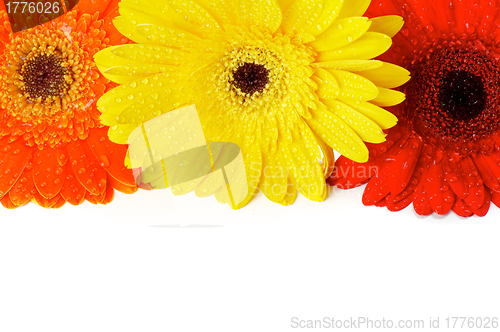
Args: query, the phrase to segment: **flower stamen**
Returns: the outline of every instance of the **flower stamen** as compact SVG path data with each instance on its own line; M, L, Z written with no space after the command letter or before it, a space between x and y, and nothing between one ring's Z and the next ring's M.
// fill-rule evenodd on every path
M21 80L20 88L25 94L27 99L33 102L40 98L43 101L51 97L61 97L68 92L68 88L72 78L68 74L67 63L56 53L43 53L35 55L30 54L20 70Z
M469 121L474 119L482 113L486 105L486 101L487 97L482 79L480 77L462 70L451 71L443 77L438 97L442 108L447 111L450 116L456 121Z
M237 69L233 75L233 79L232 84L242 92L249 95L252 95L257 92L261 93L269 82L269 70L263 65L252 63L245 63Z

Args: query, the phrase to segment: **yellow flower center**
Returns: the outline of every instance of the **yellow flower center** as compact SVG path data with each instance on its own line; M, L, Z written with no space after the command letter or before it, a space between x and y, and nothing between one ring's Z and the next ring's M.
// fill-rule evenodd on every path
M313 72L310 66L313 62L315 54L313 50L304 44L303 37L296 34L290 34L284 35L278 32L272 35L268 30L255 27L247 28L243 27L227 26L225 31L211 38L210 45L206 47L210 52L194 51L195 57L186 63L193 68L194 73L190 78L193 90L199 92L194 94L195 102L200 109L221 109L230 117L238 117L238 114L251 114L256 120L259 115L281 113L295 113L301 100L305 105L316 88L310 77Z

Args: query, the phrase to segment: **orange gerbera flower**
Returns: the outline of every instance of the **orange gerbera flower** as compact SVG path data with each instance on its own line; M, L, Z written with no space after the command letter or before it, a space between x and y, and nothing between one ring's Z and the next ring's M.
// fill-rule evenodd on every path
M137 190L132 173L123 166L127 147L110 142L107 137L107 128L99 123L100 113L95 106L97 99L114 86L99 73L93 61L94 54L105 47L129 42L112 26L112 20L118 13L118 0L82 0L75 8L55 20L18 33L13 33L5 8L0 3L0 197L2 205L8 208L15 208L32 200L45 208L59 208L67 202L74 205L80 204L85 199L94 204L107 204L113 199L113 188L126 193L132 193Z

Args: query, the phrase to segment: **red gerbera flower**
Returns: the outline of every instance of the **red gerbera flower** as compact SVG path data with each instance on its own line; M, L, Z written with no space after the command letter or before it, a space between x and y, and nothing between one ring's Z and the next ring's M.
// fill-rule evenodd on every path
M113 27L112 20L118 13L118 0L81 0L75 9L52 21L18 33L13 33L4 5L0 3L0 195L2 205L8 208L15 208L32 200L45 208L59 208L67 202L74 205L80 204L85 199L94 204L111 202L113 195L113 188L131 194L137 190L131 170L123 168L127 147L110 142L107 137L108 128L101 125L99 121L100 114L95 105L100 96L114 86L98 72L93 60L94 54L105 47L128 42Z
M399 0L378 0L372 2L367 14L373 16L393 14L402 16L406 22L405 26L395 38L393 47L383 57L410 70L413 79L403 87L407 97L406 103L392 108L392 112L399 117L399 124L388 131L387 142L378 145L370 144L370 158L367 164L359 164L342 157L337 162L336 170L328 182L341 188L351 188L368 182L363 195L363 203L367 205L386 206L391 212L403 209L413 202L414 210L421 215L428 215L432 213L445 214L452 210L460 216L486 215L491 201L500 207L500 33L500 8L497 2L482 0L445 1Z

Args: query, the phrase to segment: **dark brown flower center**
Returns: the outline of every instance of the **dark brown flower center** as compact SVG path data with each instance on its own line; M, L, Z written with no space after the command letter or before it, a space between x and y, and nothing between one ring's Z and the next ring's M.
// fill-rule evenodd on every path
M248 95L252 95L257 92L261 93L269 82L269 70L263 65L252 63L243 63L233 74L233 85L237 88L242 92Z
M62 66L63 62L64 62L58 54L39 54L25 62L21 69L22 82L24 83L22 89L28 95L30 100L34 101L40 98L43 101L50 97L59 97L67 91L68 87L65 77L68 73L68 69Z
M492 46L482 44L477 41L473 44L465 40L454 43L443 41L427 45L427 49L421 50L408 67L412 73L412 79L406 88L407 98L401 118L413 124L413 128L424 138L433 142L462 144L468 142L473 142L488 136L500 127L500 66L499 57L492 51L487 49Z
M442 109L446 111L453 120L458 121L469 121L474 119L482 113L485 108L487 99L485 88L481 78L480 77L462 70L451 71L444 75L438 96Z

